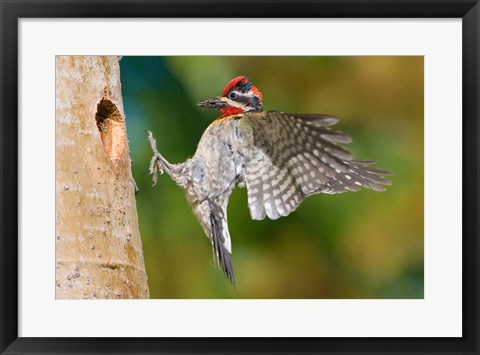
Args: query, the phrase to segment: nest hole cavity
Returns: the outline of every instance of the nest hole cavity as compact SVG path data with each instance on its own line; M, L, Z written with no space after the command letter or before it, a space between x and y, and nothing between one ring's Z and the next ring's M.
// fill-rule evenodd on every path
M110 100L104 98L98 103L95 117L97 126L102 140L103 148L114 165L117 165L124 159L126 147L126 136L124 120L116 105Z

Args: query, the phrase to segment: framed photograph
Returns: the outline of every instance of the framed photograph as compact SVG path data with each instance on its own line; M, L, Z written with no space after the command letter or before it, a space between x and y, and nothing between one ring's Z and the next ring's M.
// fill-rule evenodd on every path
M159 1L39 2L2 2L2 123L1 339L1 354L46 353L417 353L479 354L478 333L478 236L479 1L375 2L300 1L282 2Z

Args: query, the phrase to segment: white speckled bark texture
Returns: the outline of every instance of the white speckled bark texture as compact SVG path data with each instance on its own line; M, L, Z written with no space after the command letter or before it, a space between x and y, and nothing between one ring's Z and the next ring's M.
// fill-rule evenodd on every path
M149 294L138 221L135 198L135 184L132 176L121 90L119 56L56 56L56 286L56 299L130 298L148 298Z

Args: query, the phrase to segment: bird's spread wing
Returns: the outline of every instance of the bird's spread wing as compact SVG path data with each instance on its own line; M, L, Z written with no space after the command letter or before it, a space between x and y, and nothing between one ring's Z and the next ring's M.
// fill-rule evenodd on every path
M339 120L334 117L314 114L293 114L271 111L259 113L255 112L247 113L238 122L239 142L239 151L244 155L245 161L242 173L248 190L248 203L252 218L258 220L264 219L266 214L271 220L287 215L296 209L305 197L319 193L340 193L346 191L357 191L362 187L378 191L384 191L383 185L389 185L390 181L379 175L391 175L389 171L370 166L375 161L361 160L354 160L349 152L337 143L351 143L351 138L342 132L328 128Z

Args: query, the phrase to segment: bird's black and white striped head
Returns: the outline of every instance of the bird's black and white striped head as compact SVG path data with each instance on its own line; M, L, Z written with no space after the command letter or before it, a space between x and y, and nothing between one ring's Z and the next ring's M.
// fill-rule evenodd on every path
M258 89L246 76L237 76L228 82L223 91L222 96L214 99L209 99L198 103L200 107L214 108L218 109L222 113L222 117L254 111L263 111L262 94Z

